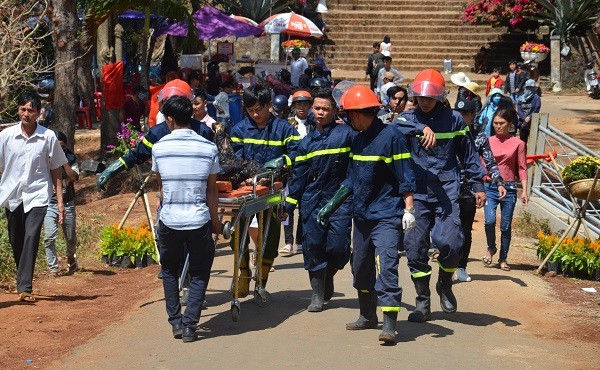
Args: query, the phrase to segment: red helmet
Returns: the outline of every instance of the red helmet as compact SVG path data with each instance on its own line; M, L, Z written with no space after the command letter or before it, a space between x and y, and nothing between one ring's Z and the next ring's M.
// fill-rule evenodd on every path
M377 97L373 91L367 86L363 85L354 85L347 90L340 98L340 105L341 109L346 110L358 110L362 109L380 107L381 105Z
M158 102L161 102L173 96L183 96L187 97L191 100L193 96L191 87L185 81L178 79L174 79L165 84L165 86L161 90L158 95Z
M310 92L306 90L297 90L292 96L292 102L309 101L309 102L313 100Z
M446 98L447 92L445 88L445 80L441 73L433 69L425 69L417 74L414 80L410 85L409 90L409 95L418 97L419 96L432 98L443 103Z

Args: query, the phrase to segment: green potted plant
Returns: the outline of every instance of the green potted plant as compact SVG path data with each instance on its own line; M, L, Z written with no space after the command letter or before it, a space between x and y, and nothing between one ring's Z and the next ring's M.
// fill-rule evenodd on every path
M597 172L600 168L600 159L593 156L580 156L567 165L563 170L561 174L564 184L568 186L571 193L575 198L587 199L589 193L590 196L590 200L600 199L600 178L596 183L593 190L592 187Z

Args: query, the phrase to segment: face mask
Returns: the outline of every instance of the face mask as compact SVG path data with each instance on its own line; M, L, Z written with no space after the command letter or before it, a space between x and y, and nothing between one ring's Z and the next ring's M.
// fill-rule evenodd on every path
M148 96L148 94L146 93L140 93L139 95L138 93L138 98L141 100L147 100Z
M499 96L494 97L492 98L492 102L494 105L498 105L501 100L501 97Z

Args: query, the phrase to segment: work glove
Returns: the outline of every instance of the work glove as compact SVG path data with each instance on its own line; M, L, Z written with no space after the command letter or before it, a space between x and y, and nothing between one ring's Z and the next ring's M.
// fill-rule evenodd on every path
M98 191L106 191L106 185L111 178L115 177L119 173L126 169L126 167L123 162L119 159L108 166L97 178L97 187Z
M317 221L321 226L326 227L328 224L329 219L332 213L336 211L352 193L351 190L342 185L340 188L328 203L323 207L319 211L316 218Z
M263 166L262 169L275 171L280 169L281 168L286 166L286 159L285 155L280 157L276 158L266 162Z
M402 218L402 227L404 231L405 231L409 230L413 228L415 224L415 217L413 213L405 210L404 214Z

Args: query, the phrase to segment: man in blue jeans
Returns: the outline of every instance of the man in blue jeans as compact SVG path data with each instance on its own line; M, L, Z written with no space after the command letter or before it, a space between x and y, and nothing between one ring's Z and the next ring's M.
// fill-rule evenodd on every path
M161 206L158 231L166 309L174 338L181 338L185 343L197 340L195 331L198 324L215 252L215 247L211 233L221 233L221 225L218 219L218 192L215 179L220 171L217 146L191 130L192 103L187 97L173 96L164 103L162 110L171 133L154 144L152 152L152 170L158 174ZM184 258L184 248L188 251L190 283L188 300L184 315L181 314L178 284L179 270Z
M62 224L62 227L67 249L66 251L68 266L67 274L72 274L77 270L76 253L77 242L76 229L75 194L74 183L79 177L79 166L77 162L77 156L69 149L66 135L62 132L56 132L56 136L61 147L67 159L68 163L64 164L62 168L62 187L63 199L65 210L65 217ZM58 232L58 217L59 213L55 190L52 198L48 206L44 220L44 242L46 254L46 258L50 271L51 276L57 277L59 271L59 267L57 253L55 245L56 239Z

